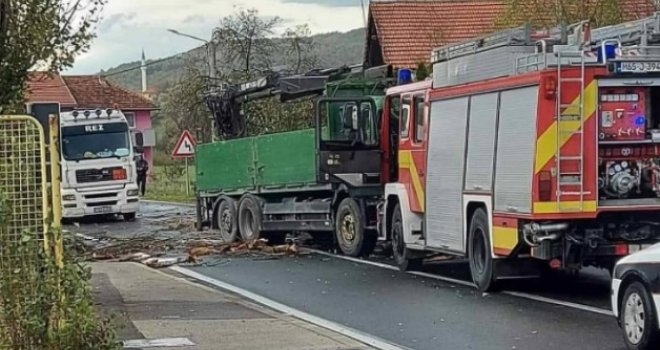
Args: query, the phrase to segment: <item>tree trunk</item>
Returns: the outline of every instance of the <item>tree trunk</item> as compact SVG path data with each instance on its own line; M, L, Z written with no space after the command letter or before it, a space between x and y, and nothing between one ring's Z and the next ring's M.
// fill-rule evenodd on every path
M4 44L6 38L9 25L9 12L10 0L0 0L0 44Z

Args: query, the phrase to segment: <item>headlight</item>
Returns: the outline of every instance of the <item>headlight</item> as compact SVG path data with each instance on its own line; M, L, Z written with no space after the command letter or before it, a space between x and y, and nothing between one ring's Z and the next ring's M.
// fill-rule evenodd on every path
M66 195L62 196L62 200L67 201L75 201L76 199L75 195L71 194L70 195Z
M127 191L127 196L138 196L139 192L139 190L137 189L132 189Z

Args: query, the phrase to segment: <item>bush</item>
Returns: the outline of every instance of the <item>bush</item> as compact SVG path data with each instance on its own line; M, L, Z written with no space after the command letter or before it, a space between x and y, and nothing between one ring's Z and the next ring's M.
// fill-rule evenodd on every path
M97 315L93 302L90 282L91 276L91 269L83 264L82 260L65 249L62 268L58 267L53 254L46 254L39 236L26 231L19 239L7 239L9 235L0 238L0 349L57 350L108 350L121 348L117 340L109 320L101 320ZM0 197L0 233L7 217L6 207Z

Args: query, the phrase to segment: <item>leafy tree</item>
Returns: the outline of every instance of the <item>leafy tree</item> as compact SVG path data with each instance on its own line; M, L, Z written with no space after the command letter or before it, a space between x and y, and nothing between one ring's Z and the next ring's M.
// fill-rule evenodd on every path
M417 68L415 72L417 81L422 81L426 79L430 75L429 66L428 66L423 62L419 62L417 66Z
M103 6L107 0L0 0L0 87L0 109L20 108L23 90L28 71L35 67L57 71L72 65L77 54L86 51L95 35L95 31Z
M162 110L159 114L165 118L160 118L156 122L166 126L164 129L166 138L165 142L160 142L158 147L163 147L163 151L167 152L174 147L174 143L183 130L189 130L203 141L210 141L212 131L210 113L204 101L204 93L207 88L207 81L202 72L197 68L191 65L187 69L186 73L180 78L178 83L168 90L165 97L162 100Z
M313 51L314 49L314 44L309 27L306 25L300 25L286 30L283 36L283 42L287 56L293 62L286 65L296 73L302 73L302 72L316 67L318 63L318 58Z
M214 33L213 39L222 52L224 63L229 62L234 67L222 67L221 76L223 82L231 84L240 83L277 71L283 74L298 73L311 68L317 63L310 31L307 25L286 29L282 37L277 39L273 37L277 28L282 22L280 18L262 18L256 9L241 10L221 20ZM242 136L297 129L311 125L313 109L308 101L289 103L283 107L272 98L245 103L245 127L240 120L231 120L232 135ZM276 62L273 58L283 54L281 60ZM232 119L237 119L235 114ZM279 62L282 66L276 66Z
M214 30L213 40L219 43L218 48L222 51L226 62L237 64L243 78L249 78L253 72L264 72L272 67L271 55L275 49L275 43L269 38L274 35L276 27L282 23L282 19L278 17L266 18L260 17L257 9L241 9L235 14L225 17L220 21L220 25Z

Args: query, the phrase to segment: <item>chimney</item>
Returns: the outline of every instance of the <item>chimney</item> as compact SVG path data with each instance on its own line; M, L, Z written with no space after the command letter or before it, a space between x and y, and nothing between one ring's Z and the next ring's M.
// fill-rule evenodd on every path
M142 53L141 67L142 85L142 94L146 94L148 89L147 80L147 71L146 58L145 53L143 48Z

